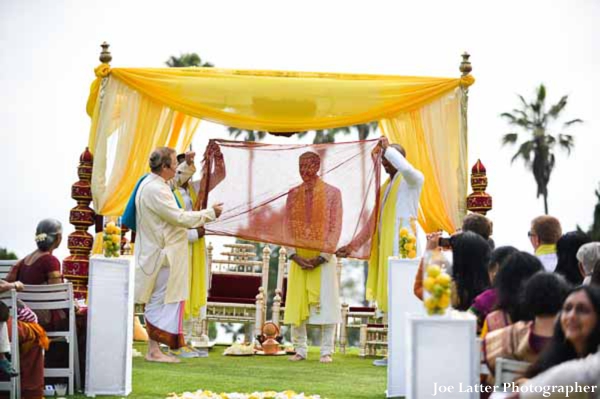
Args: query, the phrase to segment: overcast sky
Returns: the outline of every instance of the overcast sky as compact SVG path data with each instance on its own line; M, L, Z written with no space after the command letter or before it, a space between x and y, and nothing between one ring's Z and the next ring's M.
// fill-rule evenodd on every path
M67 234L74 231L67 218L75 202L70 197L70 187L76 180L77 159L87 144L90 121L85 112L85 105L102 41L110 42L114 67L162 67L169 56L191 51L222 68L347 72L451 77L459 75L460 54L465 50L472 54L473 74L477 80L470 93L469 118L469 165L480 158L488 170L488 192L493 196L494 209L489 215L495 223L494 237L498 245L511 244L531 251L526 235L530 220L543 212L543 202L535 198L536 188L532 175L521 163L509 164L514 149L500 148L500 137L510 130L498 114L518 106L517 93L530 97L538 83L546 83L550 102L556 102L564 93L570 96L564 120L581 117L586 124L572 128L577 144L570 157L559 155L549 188L549 210L562 221L564 231L573 230L577 224L587 228L591 222L600 173L598 165L600 115L597 98L600 87L600 0L538 1L357 1L172 1L51 1L1 0L0 5L0 145L3 161L3 189L0 201L0 244L24 256L35 248L33 238L37 222L46 217L60 218ZM208 138L225 137L220 126L203 124L194 141L196 150L202 148ZM57 253L62 258L68 254L65 242Z

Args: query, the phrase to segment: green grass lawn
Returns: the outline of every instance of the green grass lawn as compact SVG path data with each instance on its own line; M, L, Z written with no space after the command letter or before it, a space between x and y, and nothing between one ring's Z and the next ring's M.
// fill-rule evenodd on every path
M359 359L357 349L350 349L346 355L335 353L333 364L319 364L319 348L310 348L308 360L300 362L288 362L287 356L267 357L228 357L221 355L225 348L217 346L211 350L208 358L185 359L179 364L162 364L146 362L141 358L133 358L133 390L129 398L165 398L168 393L174 392L195 391L199 389L221 392L283 391L288 389L309 394L318 394L327 399L384 399L386 386L386 368L372 366L372 359ZM135 348L145 354L145 344L135 344Z

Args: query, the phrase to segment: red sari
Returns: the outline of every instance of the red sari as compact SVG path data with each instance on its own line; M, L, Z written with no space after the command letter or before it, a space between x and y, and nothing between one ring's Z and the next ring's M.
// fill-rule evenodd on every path
M43 328L39 325L35 323L29 323L18 321L17 327L18 331L20 362L21 396L26 399L39 399L43 398L44 384L44 350L47 350L49 346L49 341ZM12 332L12 319L9 319L7 323L9 337Z

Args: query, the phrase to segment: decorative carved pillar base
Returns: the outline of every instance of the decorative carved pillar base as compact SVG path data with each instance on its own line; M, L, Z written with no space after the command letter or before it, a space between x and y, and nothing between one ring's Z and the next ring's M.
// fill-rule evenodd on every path
M91 184L91 177L93 165L93 157L87 147L80 157L80 163L78 169L78 175L80 180L72 185L72 198L77 201L77 206L71 209L70 214L70 223L75 226L76 231L70 234L68 238L68 245L71 255L63 260L63 274L73 285L75 299L87 299L88 276L89 266L89 258L93 245L94 238L86 230L95 223L95 211L88 206L92 202Z

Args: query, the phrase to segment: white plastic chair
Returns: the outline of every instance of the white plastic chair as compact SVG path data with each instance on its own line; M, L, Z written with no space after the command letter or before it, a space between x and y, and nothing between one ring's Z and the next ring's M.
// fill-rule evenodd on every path
M61 284L39 285L25 285L23 291L18 294L19 299L26 303L32 310L52 310L63 309L67 311L69 316L69 327L67 331L51 331L47 332L47 336L51 341L57 338L64 338L67 342L69 346L69 357L68 368L44 368L44 378L53 377L68 377L68 395L74 395L74 388L80 390L79 360L75 314L75 306L72 285L71 283L63 283Z
M0 260L0 279L4 279L8 274L11 269L18 261L19 260Z
M14 369L20 372L18 331L17 320L17 295L15 289L10 290L0 294L0 299L10 308L10 317L13 319L11 331L11 362ZM0 391L10 391L10 399L18 399L21 397L20 390L20 375L12 378L8 381L0 381Z

